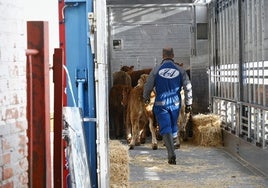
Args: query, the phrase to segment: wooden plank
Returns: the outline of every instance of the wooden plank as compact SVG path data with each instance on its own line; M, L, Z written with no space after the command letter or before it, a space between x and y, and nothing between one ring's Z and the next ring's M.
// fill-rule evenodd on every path
M64 58L63 49L59 48L60 49L54 49L53 62L53 71L54 93L54 145L53 165L54 173L54 187L62 188L64 184L63 172L64 168L64 145L62 137L63 123L62 119L63 97L64 89L65 87L63 83L64 76L63 71L63 66Z

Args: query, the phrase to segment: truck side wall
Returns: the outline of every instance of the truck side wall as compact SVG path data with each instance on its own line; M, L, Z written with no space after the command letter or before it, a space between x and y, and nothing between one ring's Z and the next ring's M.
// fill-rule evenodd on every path
M210 81L211 85L210 90L212 109L213 113L219 114L222 118L225 131L224 140L225 148L232 153L242 158L267 175L268 171L267 161L268 153L267 147L268 145L268 94L268 60L267 56L268 42L268 28L267 24L268 6L268 1L263 0L257 1L246 0L242 1L232 0L233 1L226 0L218 1L214 0L209 6L209 28L210 38L209 43Z

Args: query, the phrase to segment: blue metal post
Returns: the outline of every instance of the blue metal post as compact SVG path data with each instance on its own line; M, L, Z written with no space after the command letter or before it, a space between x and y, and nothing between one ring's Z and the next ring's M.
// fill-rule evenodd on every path
M77 103L82 107L83 111L83 116L94 119L96 117L95 100L94 62L90 44L90 39L88 35L89 31L88 12L92 12L93 8L93 4L92 1L84 0L65 0L65 7L63 11L64 17L65 28L66 46L66 65L70 75L71 80L74 94ZM98 187L97 182L97 175L96 140L96 122L85 122L84 125L88 157L91 177L92 187ZM67 89L67 102L68 106L74 106L71 96L70 89ZM83 72L87 75L77 75L77 70L86 70Z

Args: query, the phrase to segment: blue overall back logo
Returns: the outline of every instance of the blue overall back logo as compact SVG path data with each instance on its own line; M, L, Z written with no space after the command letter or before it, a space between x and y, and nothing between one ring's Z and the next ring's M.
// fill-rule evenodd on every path
M171 79L177 77L179 75L179 71L177 69L171 68L163 68L165 69L161 69L158 74L162 77L167 79Z

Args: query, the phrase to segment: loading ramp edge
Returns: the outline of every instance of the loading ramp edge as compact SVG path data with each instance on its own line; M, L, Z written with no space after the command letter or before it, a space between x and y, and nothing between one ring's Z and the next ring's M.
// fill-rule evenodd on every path
M268 165L267 161L268 157L268 152L267 148L265 149L260 148L251 143L248 142L232 134L225 130L223 130L224 150L228 152L231 156L235 158L240 162L245 165L245 163L248 167L250 169L256 174L263 175L261 176L268 177Z

